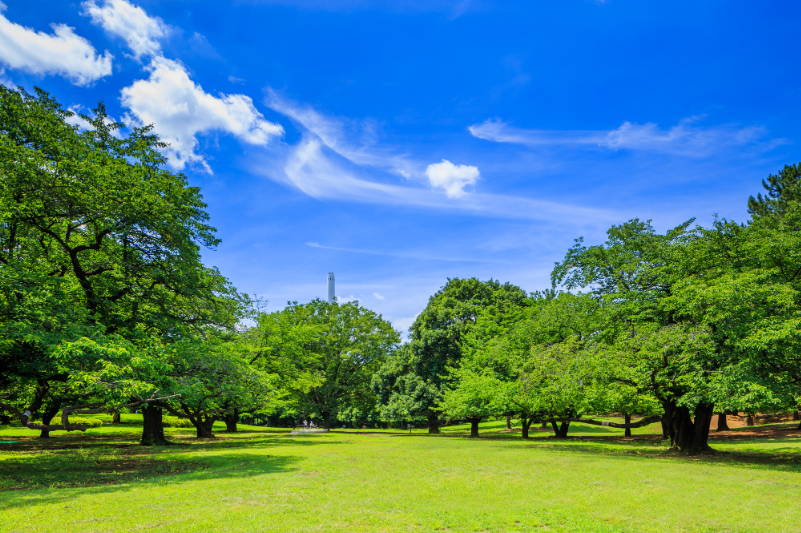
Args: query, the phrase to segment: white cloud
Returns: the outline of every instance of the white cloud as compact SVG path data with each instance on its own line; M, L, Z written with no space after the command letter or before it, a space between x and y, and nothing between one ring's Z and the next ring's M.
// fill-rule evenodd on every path
M498 120L488 120L481 124L471 125L468 129L473 136L494 142L520 144L531 147L555 145L574 146L585 145L614 150L621 149L691 156L704 156L724 147L758 144L765 134L764 128L727 126L705 127L698 125L699 117L691 117L666 130L661 129L655 123L639 124L624 122L618 129L604 131L582 130L563 131L543 130L531 130L516 128ZM774 140L763 144L769 148L783 141Z
M475 183L479 178L479 171L477 167L466 165L454 165L450 161L443 159L441 163L430 164L426 169L425 174L433 187L443 189L449 198L458 198L464 195L464 187Z
M95 49L88 40L74 33L73 29L63 24L52 24L53 34L46 34L11 22L0 14L0 61L8 67L42 75L60 75L82 87L112 73L112 56L107 50L102 56L98 55ZM6 6L0 1L0 13L6 10Z
M99 25L108 32L123 38L137 59L143 56L158 56L161 51L160 39L164 38L169 32L169 27L161 19L148 16L144 10L124 0L105 0L102 6L97 5L96 0L88 0L82 3L86 15L90 16L93 23Z
M383 301L385 300L385 297L382 295L376 292L373 292L373 296L377 299Z
M164 151L174 169L180 170L188 164L195 163L210 171L203 155L197 152L198 142L197 135L208 132L219 131L230 133L242 141L254 145L266 145L270 140L283 134L283 126L265 120L263 116L255 107L250 97L240 94L214 96L205 92L202 87L191 80L185 68L180 63L157 56L147 68L150 72L149 79L137 81L122 90L121 103L131 111L128 121L136 125L154 124L154 131L166 142L171 145Z

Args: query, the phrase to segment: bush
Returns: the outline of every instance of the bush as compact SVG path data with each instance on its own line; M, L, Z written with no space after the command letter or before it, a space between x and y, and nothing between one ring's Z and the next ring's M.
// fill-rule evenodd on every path
M75 424L82 424L86 425L90 428L95 428L99 427L103 425L103 421L97 418L70 417L69 422ZM60 419L54 419L50 424L60 424Z
M163 427L186 428L193 428L194 426L189 419L181 418L175 419L163 419Z

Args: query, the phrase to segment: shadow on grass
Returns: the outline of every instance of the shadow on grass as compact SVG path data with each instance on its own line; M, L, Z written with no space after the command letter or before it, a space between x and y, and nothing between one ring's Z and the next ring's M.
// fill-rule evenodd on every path
M0 491L14 491L38 489L87 487L102 486L102 490L109 490L111 486L143 481L153 478L163 478L162 483L171 476L182 475L179 480L249 476L285 471L301 459L290 456L270 456L269 449L288 446L338 445L347 442L315 439L307 436L297 439L282 435L249 434L244 432L211 439L198 439L188 436L173 438L173 445L146 447L130 441L130 436L109 435L78 438L70 438L68 442L48 442L44 445L34 439L14 445L0 456Z

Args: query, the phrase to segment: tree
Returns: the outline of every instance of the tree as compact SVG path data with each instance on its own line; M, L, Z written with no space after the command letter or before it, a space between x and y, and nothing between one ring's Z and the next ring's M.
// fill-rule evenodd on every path
M202 335L205 327L233 327L248 302L215 269L205 267L200 260L199 247L218 245L198 189L187 186L185 176L162 169L165 160L158 151L165 146L148 128L134 128L126 137L118 134L121 124L110 121L101 102L92 116L80 115L91 126L83 132L66 121L73 115L45 92L37 89L34 95L0 86L0 394L6 409L31 428L46 429L32 423L26 412L36 415L56 384L81 384L86 380L72 378L106 370L107 364L126 366L114 355L123 340L131 345L124 349L132 356L141 357L154 353L146 347L153 341L166 344L190 335ZM70 358L58 359L55 354L83 339L91 343L99 358L88 362L73 350ZM104 397L91 398L86 390L70 390L93 406ZM138 402L155 403L154 397L130 398L110 409ZM66 406L62 412L87 411L76 406ZM65 421L57 429L80 429Z
M675 449L688 454L712 451L708 444L709 422L716 409L776 409L790 402L792 385L775 365L783 358L787 365L794 356L796 293L795 287L779 284L767 271L753 268L753 256L748 252L754 229L719 220L710 231L702 228L688 229L691 221L660 235L648 224L635 220L608 230L609 240L602 246L584 247L579 240L555 269L552 279L569 287L592 286L595 295L607 302L610 313L603 335L609 346L605 360L609 380L630 386L636 392L655 396L664 410L663 427ZM784 332L779 343L778 332Z
M249 363L236 341L219 339L203 342L194 339L176 344L170 347L168 358L171 368L169 379L172 383L170 389L176 397L163 403L165 409L175 416L188 418L196 428L197 438L214 438L212 430L215 421L233 412L258 408L268 402L275 393L274 377L262 372Z
M452 278L432 297L423 311L416 319L411 328L411 338L401 365L398 360L391 360L388 367L379 371L383 384L375 383L375 387L382 392L382 401L384 406L395 405L415 406L408 416L428 418L429 433L438 433L439 415L437 404L449 382L447 367L458 368L463 352L461 341L475 327L478 317L485 308L496 308L496 316L508 316L507 310L527 305L528 297L523 290L509 283L502 284L494 280L483 282L475 278L464 279Z
M318 413L323 419L326 430L339 409L357 406L361 411L373 410L375 401L370 386L371 377L400 342L399 335L386 320L374 312L359 306L358 302L328 304L324 301L317 299L307 304L290 303L284 310L259 317L258 326L265 343L263 360L268 361L272 355L285 354L296 358L297 370L292 374L301 379L286 385L294 394L299 410L306 413Z

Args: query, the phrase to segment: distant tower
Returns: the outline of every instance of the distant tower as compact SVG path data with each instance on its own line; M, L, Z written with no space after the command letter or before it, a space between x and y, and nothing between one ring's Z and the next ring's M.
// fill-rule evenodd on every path
M335 295L335 280L334 273L329 273L327 279L327 301L329 304L334 303Z

